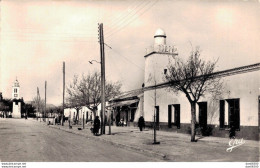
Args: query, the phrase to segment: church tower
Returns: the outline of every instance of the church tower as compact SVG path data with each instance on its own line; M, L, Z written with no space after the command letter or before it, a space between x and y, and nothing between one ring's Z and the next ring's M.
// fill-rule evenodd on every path
M13 102L12 117L15 118L21 118L21 100L19 90L20 92L20 86L18 80L16 79L12 87L12 98Z

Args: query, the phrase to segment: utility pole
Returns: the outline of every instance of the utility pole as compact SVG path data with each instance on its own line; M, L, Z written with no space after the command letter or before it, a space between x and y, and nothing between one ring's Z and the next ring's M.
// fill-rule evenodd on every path
M64 114L65 104L64 106L65 98L65 62L63 62L63 107L61 121L62 119L61 123L62 121L62 126L64 126L64 122L63 124L64 118Z
M101 134L105 134L105 61L104 44L103 27L103 23L100 23L99 26L99 39L100 45L101 61Z
M37 120L38 122L39 112L39 97L38 99L39 90L37 86L37 95L36 99L37 103L36 101L37 105L37 110L36 117L37 115Z
M38 112L40 119L41 122L40 108L40 103L41 99L40 96L39 89L37 86L37 104Z
M154 140L153 144L155 145L156 144L160 144L160 142L157 142L156 137L156 132L157 126L156 117L158 117L157 114L158 113L157 110L159 109L156 108L157 102L157 91L155 87L154 97L154 104L155 102L154 107ZM154 76L155 84L156 87L157 82L156 81Z
M45 102L44 111L45 123L46 121L46 95L47 85L47 81L45 81Z

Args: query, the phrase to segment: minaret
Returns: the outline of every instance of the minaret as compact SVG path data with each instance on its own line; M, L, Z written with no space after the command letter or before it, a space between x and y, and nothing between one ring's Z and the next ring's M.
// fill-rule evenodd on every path
M169 63L169 61L175 61L175 56L177 55L176 48L172 46L167 45L166 40L166 36L167 38L165 31L160 28L155 31L153 44L153 45L146 49L146 55L144 56L145 60L145 70L144 81L145 87L154 86L160 84L164 82L164 77L167 72L167 67ZM144 116L147 122L148 121L152 121L154 120L153 115L146 115L155 110L155 106L157 106L157 99L164 96L164 88L161 89L157 89L144 91ZM159 115L157 115L159 122ZM159 108L163 108L165 107L161 107Z
M12 87L12 98L13 102L12 117L15 118L21 118L21 102L20 95L19 90L20 92L20 86L18 81L17 78L16 79Z

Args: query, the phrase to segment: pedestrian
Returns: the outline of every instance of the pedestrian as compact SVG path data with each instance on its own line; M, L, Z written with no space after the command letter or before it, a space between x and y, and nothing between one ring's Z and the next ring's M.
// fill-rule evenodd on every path
M235 139L235 135L237 134L235 133L236 129L235 129L235 126L233 124L231 124L231 127L229 131L229 137L230 139ZM231 122L232 123L232 122Z
M144 126L145 126L145 121L143 116L141 115L138 121L138 126L140 130L141 131L142 131Z
M98 134L100 127L100 123L99 116L96 116L94 122L93 134L96 135Z
M124 119L122 117L120 121L120 126L124 127L122 126L124 126Z

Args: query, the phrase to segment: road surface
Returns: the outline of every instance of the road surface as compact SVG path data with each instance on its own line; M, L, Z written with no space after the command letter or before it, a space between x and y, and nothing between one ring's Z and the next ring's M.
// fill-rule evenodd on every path
M90 162L136 162L159 161L163 161L158 159L144 155L144 154L131 151L98 141L92 139L47 127L38 122L21 119L4 119L0 118L0 161L5 162Z

